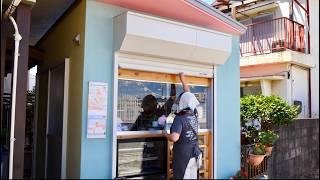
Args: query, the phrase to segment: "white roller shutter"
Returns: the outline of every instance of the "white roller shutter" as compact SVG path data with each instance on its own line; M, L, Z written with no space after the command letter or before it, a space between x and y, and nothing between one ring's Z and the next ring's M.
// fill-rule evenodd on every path
M142 56L129 54L119 53L116 56L118 60L118 62L119 68L137 70L153 72L167 73L172 74L176 74L180 72L183 72L187 75L199 77L213 78L213 65L211 65L196 63L182 60L172 59L167 59L152 57Z

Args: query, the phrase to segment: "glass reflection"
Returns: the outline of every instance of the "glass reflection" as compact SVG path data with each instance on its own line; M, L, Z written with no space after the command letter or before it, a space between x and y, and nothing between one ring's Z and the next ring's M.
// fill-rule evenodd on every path
M164 128L164 124L158 123L167 118L171 112L171 108L175 100L176 96L183 92L182 86L179 84L171 84L167 83L151 82L131 80L127 80L119 79L118 84L118 131L126 131L133 130L131 131L148 130L159 130ZM206 112L207 106L207 92L208 88L200 86L190 86L191 92L195 94L200 103L201 104L197 107L200 126L200 128L207 128Z
M167 149L167 140L163 138L149 138L145 139L134 139L118 140L118 144L117 167L118 167L117 172L118 177L132 177L140 179L142 176L146 175L149 180L151 174L154 178L151 179L165 179L166 173L166 154L164 153Z

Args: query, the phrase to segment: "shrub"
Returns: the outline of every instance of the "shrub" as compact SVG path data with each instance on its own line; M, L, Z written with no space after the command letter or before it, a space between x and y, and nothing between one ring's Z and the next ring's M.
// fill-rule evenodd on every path
M266 109L266 113L264 119L265 122L272 123L278 125L280 125L289 124L293 122L298 113L298 107L289 105L285 100L278 96L267 96L265 97L264 98L264 106Z
M255 96L253 95L249 95L251 96L246 96L240 99L240 112L242 125L243 124L249 121L249 120L258 119L262 116L263 112L263 106L262 108L263 102L263 96L259 95Z
M253 95L249 95L241 98L240 104L241 124L244 125L244 123L251 121L255 119L258 119L262 125L262 129L268 129L266 130L272 129L273 125L279 125L288 124L294 121L294 119L297 115L298 107L289 105L285 100L278 96L273 96Z
M258 136L259 142L266 146L273 146L273 145L279 137L277 134L270 130L266 130L268 131L262 131L258 133Z

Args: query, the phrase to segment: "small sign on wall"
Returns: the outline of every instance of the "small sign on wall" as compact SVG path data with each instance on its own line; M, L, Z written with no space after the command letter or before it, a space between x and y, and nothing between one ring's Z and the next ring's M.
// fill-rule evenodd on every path
M87 130L87 138L105 138L106 136L106 130L107 108L107 97L108 85L107 83L99 82L89 82L88 103L88 109Z

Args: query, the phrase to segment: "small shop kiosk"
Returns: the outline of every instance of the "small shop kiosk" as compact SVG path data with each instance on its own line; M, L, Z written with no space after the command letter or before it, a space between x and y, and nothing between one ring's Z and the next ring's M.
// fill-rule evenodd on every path
M170 113L170 103L183 91L177 75L180 72L184 72L188 85L201 104L197 107L200 126L199 135L200 146L204 151L203 165L200 170L200 177L205 178L225 178L238 170L240 165L240 141L239 100L240 96L239 43L239 36L246 29L234 20L200 1L194 0L163 0L159 1L129 0L92 0L79 2L70 11L41 41L38 46L46 51L44 63L39 65L38 84L39 93L37 125L39 140L47 135L42 130L46 126L45 119L54 119L56 113L47 112L48 106L53 109L62 107L51 103L58 101L57 97L51 97L50 90L61 90L61 104L65 104L59 113L63 113L61 148L62 148L61 169L61 178L172 178L172 144L163 137L161 129L168 128L173 119ZM166 117L167 125L163 127L154 122L147 126L134 124L151 107L157 110L157 118ZM48 85L54 78L54 69L58 64L65 64L62 73L64 87L60 88ZM47 153L44 146L38 148L39 155ZM72 41L75 37L82 40L77 44ZM94 85L103 87L98 90L92 91ZM39 171L44 167L39 162L37 166ZM96 122L91 120L101 118ZM145 99L152 99L151 103ZM98 96L93 97L92 92Z

